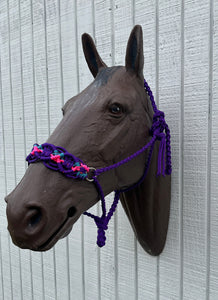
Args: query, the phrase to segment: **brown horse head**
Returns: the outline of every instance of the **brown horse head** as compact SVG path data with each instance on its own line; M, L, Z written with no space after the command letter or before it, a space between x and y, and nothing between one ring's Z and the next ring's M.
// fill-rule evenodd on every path
M70 153L78 157L86 164L97 169L103 167L111 165L127 157L138 150L151 140L149 133L152 124L153 110L144 88L143 75L143 63L144 65L142 30L140 26L135 26L132 31L127 45L125 66L107 67L100 57L92 39L87 33L82 36L83 49L88 66L95 79L88 87L79 94L68 101L63 108L63 118L47 141L48 143L63 147ZM98 202L99 195L94 184L85 180L80 180L68 178L61 173L52 171L39 162L30 165L21 181L13 191L6 197L7 207L8 229L13 241L17 246L37 251L44 251L49 249L61 238L67 235L71 230L73 225L81 215L85 211ZM137 237L143 248L151 254L157 255L162 251L166 237L169 214L170 192L170 176L156 177L158 149L159 141L155 146L148 174L143 182L137 188L121 194L121 201ZM140 179L144 171L148 154L146 151L126 164L100 175L98 179L105 195L113 191L128 188Z

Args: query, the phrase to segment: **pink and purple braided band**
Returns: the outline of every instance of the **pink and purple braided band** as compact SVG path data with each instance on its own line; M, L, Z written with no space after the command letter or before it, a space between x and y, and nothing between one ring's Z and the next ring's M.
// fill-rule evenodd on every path
M43 145L34 144L31 152L26 159L29 163L33 163L38 161L42 161L45 166L50 169L61 172L67 177L77 179L75 178L83 179L87 178L90 168L86 165L78 158L68 152L62 147L57 146L47 143L41 144Z
M150 164L153 150L155 142L158 140L160 141L158 157L158 166L157 175L170 175L172 171L171 162L170 129L165 121L163 112L157 109L152 92L146 81L144 79L144 86L146 91L149 96L154 112L152 126L150 130L151 139L146 145L133 154L119 162L107 167L96 169L89 167L76 157L63 148L47 143L40 145L36 144L35 143L31 152L26 159L30 164L41 160L46 167L55 171L59 171L67 177L77 179L85 179L94 183L101 199L102 209L102 217L96 216L88 212L84 212L84 214L94 219L98 229L97 244L100 247L104 246L106 239L105 232L108 228L108 224L116 209L120 197L120 193L128 191L135 188L137 186L142 183L147 174ZM130 161L148 149L150 149L148 157L142 177L134 185L122 190L116 190L113 203L107 214L106 210L106 204L103 190L97 178L100 174L116 168Z

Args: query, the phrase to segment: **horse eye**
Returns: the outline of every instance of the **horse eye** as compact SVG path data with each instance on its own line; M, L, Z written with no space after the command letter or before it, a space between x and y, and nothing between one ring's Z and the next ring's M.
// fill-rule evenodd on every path
M112 114L121 115L123 113L123 109L121 105L119 104L112 104L110 107L110 111Z

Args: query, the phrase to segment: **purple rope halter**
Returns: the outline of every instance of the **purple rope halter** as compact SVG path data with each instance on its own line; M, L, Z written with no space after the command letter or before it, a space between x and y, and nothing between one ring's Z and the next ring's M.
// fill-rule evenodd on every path
M170 175L172 171L171 164L170 130L164 119L164 113L157 109L152 92L146 81L144 79L144 86L146 91L150 98L154 113L152 126L150 130L151 140L144 146L136 152L125 159L124 159L119 162L104 168L96 169L86 165L78 158L68 152L64 148L55 146L51 144L45 143L41 145L36 144L35 143L31 152L26 159L30 164L41 160L46 167L62 173L67 177L77 179L86 180L94 183L101 199L102 211L101 217L92 214L88 212L84 212L84 214L92 218L95 222L98 229L97 244L100 247L104 247L106 239L105 232L108 228L108 224L116 209L121 193L129 191L142 183L147 174L150 164L153 150L156 140L160 141L158 157L158 166L157 175ZM115 192L114 200L107 214L104 193L100 184L97 178L100 174L116 168L130 161L142 153L150 148L148 157L142 177L133 185L125 189L117 190ZM92 173L92 177L89 176L89 172Z

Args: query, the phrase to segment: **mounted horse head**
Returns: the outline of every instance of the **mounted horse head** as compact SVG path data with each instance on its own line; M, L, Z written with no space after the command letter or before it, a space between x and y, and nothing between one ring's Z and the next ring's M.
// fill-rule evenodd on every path
M98 228L98 245L103 247L105 240L105 231L110 218L115 210L119 197L139 242L148 253L154 255L160 254L164 246L167 232L170 202L170 176L171 171L170 158L169 130L165 122L163 113L157 110L150 90L146 82L144 88L143 68L144 64L142 30L140 26L135 26L132 31L127 45L125 66L107 67L100 57L92 39L87 33L82 36L83 49L88 66L95 79L86 89L66 103L63 108L63 118L45 144L40 145L36 144L27 159L30 164L19 185L6 197L7 207L8 229L15 244L20 247L38 251L44 251L49 249L61 238L65 237L71 230L73 225L82 214L101 199L103 212L102 218L86 213L94 219ZM107 216L105 207L104 196L116 190L114 203ZM156 176L157 168L160 172L166 160L166 172L169 176ZM59 171L54 173L51 169ZM165 152L166 141L167 147Z

